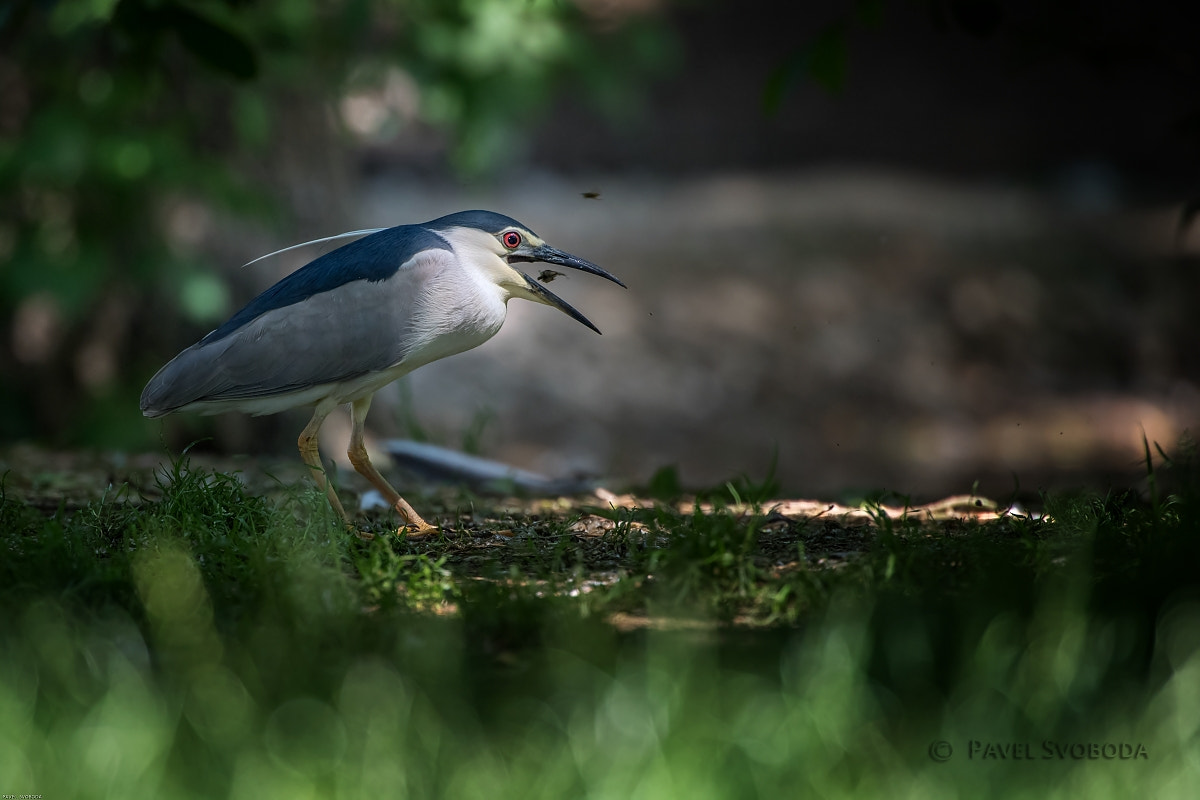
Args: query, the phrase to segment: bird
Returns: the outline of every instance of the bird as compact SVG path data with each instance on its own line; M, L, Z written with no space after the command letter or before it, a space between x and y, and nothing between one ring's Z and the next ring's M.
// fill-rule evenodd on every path
M218 327L173 358L150 379L139 399L145 417L156 418L177 412L270 414L309 405L314 413L296 442L316 484L349 529L357 530L327 478L318 450L318 432L329 413L349 403L352 425L347 454L354 469L375 486L403 520L398 534L421 535L435 531L387 481L371 462L364 445L364 425L375 392L421 366L474 348L497 334L505 320L508 300L515 297L554 307L599 334L600 330L578 311L514 265L538 261L594 274L625 287L621 280L595 264L550 246L528 227L510 217L490 211L473 210L454 213L423 223L354 231L299 244L259 257L265 258L300 247L347 238L357 239L318 257L265 290Z

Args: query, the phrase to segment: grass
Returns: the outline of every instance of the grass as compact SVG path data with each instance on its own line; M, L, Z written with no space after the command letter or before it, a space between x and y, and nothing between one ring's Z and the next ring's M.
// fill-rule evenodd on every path
M273 500L247 492L239 476L177 463L141 494L127 485L98 500L52 510L0 492L0 793L49 797L774 797L1192 796L1200 773L1200 495L1190 455L1150 459L1149 491L1046 497L1042 516L898 513L868 501L858 513L793 513L768 501L774 487L739 479L685 504L672 475L657 475L652 500L598 508L572 504L505 509L465 495L452 498L442 536L417 542L386 535L389 519L376 520L373 541L345 535L315 490L299 489Z

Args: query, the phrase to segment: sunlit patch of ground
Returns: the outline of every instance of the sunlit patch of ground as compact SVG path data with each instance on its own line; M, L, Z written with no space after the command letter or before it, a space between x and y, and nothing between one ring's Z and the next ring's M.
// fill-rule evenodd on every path
M764 575L778 577L797 569L836 569L872 547L881 524L921 525L933 535L953 535L966 527L1009 518L1030 521L1030 511L982 497L962 495L919 506L865 502L851 506L827 501L773 498L746 505L729 496L717 502L683 498L669 501L603 489L572 497L488 497L453 488L426 486L411 494L441 530L432 536L403 538L405 552L439 558L458 578L537 576L550 568L564 578L539 590L575 596L612 583L642 568L647 552L670 545L670 520L706 517L717 514L753 527L754 547L744 553ZM79 510L90 503L107 502L134 506L160 500L172 466L160 455L57 451L30 445L17 445L0 452L5 497L48 515ZM279 501L313 492L306 467L297 460L211 457L189 456L191 470L216 470L234 476L249 494ZM400 538L395 515L377 509L358 513L357 520L366 537ZM354 495L367 487L358 475L342 473L342 493L350 508ZM317 513L328 516L321 500L317 502ZM613 617L631 625L629 614Z

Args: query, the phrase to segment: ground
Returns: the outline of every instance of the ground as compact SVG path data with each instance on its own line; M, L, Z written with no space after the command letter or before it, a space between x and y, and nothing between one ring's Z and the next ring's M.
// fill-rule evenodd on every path
M409 497L443 528L419 540L396 535L387 515L365 515L359 537L344 530L296 464L175 459L65 454L25 447L5 451L0 502L0 609L11 622L0 634L0 735L4 788L56 797L151 796L403 796L835 796L1127 796L1185 797L1199 776L1200 589L1194 576L1200 503L1187 458L1154 456L1142 492L1046 496L1037 508L1009 508L973 496L915 509L881 496L851 505L776 500L769 485L737 480L698 495L680 494L666 477L631 494L544 499L487 498L452 489Z
M722 572L721 556L737 557L744 581L738 586L747 612L725 620L737 624L761 624L780 612L759 605L771 591L750 584L780 582L799 570L834 570L869 552L875 544L880 522L916 522L927 535L955 536L969 527L990 536L1005 526L979 528L979 523L1008 519L1031 525L1029 511L981 497L959 496L924 505L906 505L896 497L850 506L824 501L762 497L763 487L743 487L757 495L748 503L733 483L702 501L693 496L656 497L598 489L574 497L482 496L450 487L424 486L417 495L441 530L433 536L399 537L396 517L377 509L357 514L362 538L394 539L407 555L429 559L456 580L515 578L575 596L636 576L643 581L655 580L647 571L654 553L669 549L673 529L690 520L721 519L737 526L739 533L714 532L713 570ZM18 446L9 450L0 465L6 472L5 497L46 514L69 514L106 499L130 506L161 501L172 465L161 456L89 455ZM249 494L281 501L299 492L311 492L304 465L292 460L191 456L190 465L234 476ZM622 628L671 625L670 621L617 609L608 618ZM358 495L368 487L358 475L342 473L343 493ZM433 604L442 613L454 613L454 604Z

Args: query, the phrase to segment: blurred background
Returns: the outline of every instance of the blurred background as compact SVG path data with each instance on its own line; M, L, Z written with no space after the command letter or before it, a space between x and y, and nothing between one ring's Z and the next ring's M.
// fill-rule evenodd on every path
M599 325L602 338L548 308L513 302L503 331L478 350L425 367L379 395L368 424L376 436L414 436L552 474L609 476L614 484L643 482L668 465L688 487L773 472L786 494L825 497L885 487L920 499L953 493L1128 482L1138 471L1143 435L1169 449L1200 416L1198 277L1200 211L1200 6L1167 2L1003 2L999 0L874 0L831 2L684 0L212 0L15 0L0 8L0 442L166 454L201 438L201 451L290 455L308 415L141 418L137 397L158 367L320 248L239 267L264 252L347 230L423 221L457 210L482 207L518 218L556 246L601 264L629 284L628 292L580 274L561 277L553 288ZM349 422L330 418L324 450L341 455Z

